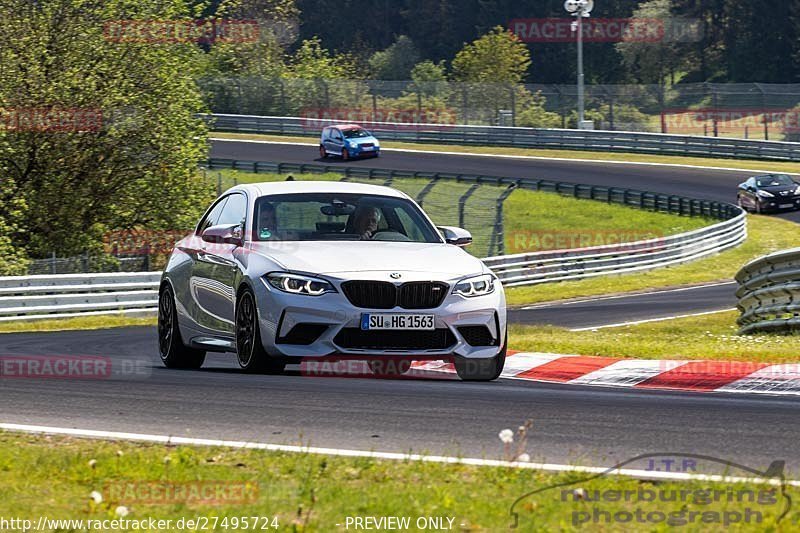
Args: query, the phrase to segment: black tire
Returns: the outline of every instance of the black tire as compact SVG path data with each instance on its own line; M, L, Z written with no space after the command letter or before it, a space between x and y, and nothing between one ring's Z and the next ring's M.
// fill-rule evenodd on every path
M461 357L456 357L454 361L456 372L459 378L464 381L491 381L497 379L503 371L507 350L507 331L506 334L506 341L498 354L491 358L477 359L469 359Z
M320 145L319 149L320 153L320 158L323 159L327 158L327 153L323 145Z
M350 156L348 150L345 148L343 148L341 155L343 161L348 161L350 160Z
M170 285L165 285L159 296L158 319L158 334L160 358L165 367L173 369L199 369L204 363L206 352L185 346L180 333L174 296Z
M245 289L237 299L235 331L236 336L237 358L240 367L248 372L254 373L277 374L283 373L286 364L284 360L272 357L264 351L260 336L260 330L258 324L258 315L254 296L250 289Z
M412 361L407 359L400 359L390 357L383 359L376 359L368 360L367 363L372 373L378 377L398 377L408 373L410 371Z

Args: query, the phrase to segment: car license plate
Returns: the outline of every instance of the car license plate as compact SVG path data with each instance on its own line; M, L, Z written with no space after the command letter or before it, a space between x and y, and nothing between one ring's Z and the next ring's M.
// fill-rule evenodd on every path
M412 314L380 314L364 313L361 317L361 330L434 330L434 315Z
M365 151L373 151L374 149L374 147L370 146L366 146L361 148Z
M794 207L794 204L780 204L779 207L782 208L790 208Z

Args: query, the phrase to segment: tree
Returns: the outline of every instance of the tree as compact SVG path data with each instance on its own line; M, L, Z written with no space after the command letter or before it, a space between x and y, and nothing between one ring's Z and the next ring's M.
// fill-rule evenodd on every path
M228 42L222 41L213 43L205 56L204 77L199 81L210 106L215 112L264 115L280 114L285 111L285 97L280 79L286 71L284 60L288 48L297 38L299 13L293 0L225 0L215 11L208 14L210 18L246 22L255 21L258 25L257 38Z
M622 58L623 63L639 82L665 84L668 78L673 78L676 71L686 65L687 55L690 51L688 43L679 41L671 30L676 21L671 12L671 0L650 0L640 4L633 14L633 18L653 20L661 20L664 25L664 37L656 42L634 40L619 42L615 46Z
M419 59L419 51L411 39L404 35L400 35L391 46L384 50L380 51L374 53L369 60L370 71L373 79L386 80L407 80L411 74L411 70Z
M447 80L446 68L443 61L437 63L427 60L416 64L411 71L410 75L413 82L414 91L420 94L424 97L434 97L447 98L449 91Z
M67 256L101 249L104 232L146 225L154 229L188 227L205 206L210 188L197 172L197 162L206 157L206 128L194 114L205 110L195 80L200 49L193 43L130 42L110 31L106 23L127 19L150 20L189 20L184 1L138 0L7 0L0 5L0 99L5 127L0 136L0 172L6 188L25 211L25 216L10 224L4 212L5 226L11 228L13 244L25 248L31 257L41 257L54 251Z
M487 122L493 124L499 120L500 109L514 110L522 101L531 97L521 84L531 63L529 50L516 36L501 26L497 26L487 34L465 46L455 57L452 63L453 78L460 83L461 99L466 105L462 112L469 123Z
M520 41L516 36L501 26L497 26L487 34L469 44L465 45L456 55L452 63L453 74L455 81L502 83L510 83L514 84L522 82L531 63L530 54L525 44Z
M358 103L366 92L366 88L356 80L357 74L353 60L347 54L335 55L322 46L319 38L304 40L292 59L284 76L292 109L301 114L310 109L321 109L328 110L345 107L351 108L358 107Z
M28 262L26 251L16 243L20 223L24 218L26 211L26 207L23 199L15 194L13 181L5 179L0 179L0 204L2 208L0 212L0 275L4 276L13 275L26 275Z

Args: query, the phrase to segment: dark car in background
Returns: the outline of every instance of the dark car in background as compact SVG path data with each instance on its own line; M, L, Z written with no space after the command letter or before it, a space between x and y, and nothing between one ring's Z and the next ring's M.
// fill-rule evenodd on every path
M774 212L782 210L795 209L800 209L800 183L795 182L788 174L766 174L752 177L738 186L737 199L738 205L748 211L759 213L770 211Z
M347 124L343 125L335 125L324 128L321 135L319 149L321 159L329 155L340 156L344 161L354 158L366 156L378 157L380 153L380 143L370 132L355 124Z

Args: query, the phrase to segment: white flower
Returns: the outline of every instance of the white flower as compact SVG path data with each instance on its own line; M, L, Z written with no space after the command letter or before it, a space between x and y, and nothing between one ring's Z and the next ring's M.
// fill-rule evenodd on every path
M169 464L171 462L171 458L170 456L166 456L163 458L163 462L166 464Z
M500 431L498 435L500 439L504 444L508 444L513 442L514 438L513 430L509 429L505 429L501 431Z
M127 507L123 506L118 506L115 510L115 515L118 517L122 518L128 515L129 511Z
M99 504L102 503L103 499L102 494L97 491L92 491L89 496L93 500L95 504Z
M525 453L522 453L517 457L517 461L520 462L530 462L530 458L529 454Z
M578 499L582 500L586 498L586 493L585 489L581 488L577 488L572 491L573 495L576 499Z
M116 453L116 454L118 457L122 457L124 454L122 450L118 450Z
M98 462L94 459L92 459L88 461L88 466L93 469L96 467L97 463Z

